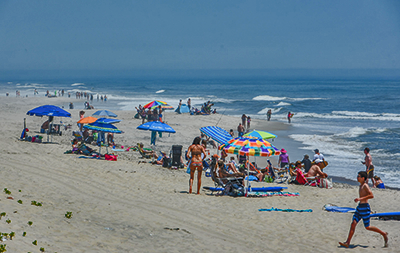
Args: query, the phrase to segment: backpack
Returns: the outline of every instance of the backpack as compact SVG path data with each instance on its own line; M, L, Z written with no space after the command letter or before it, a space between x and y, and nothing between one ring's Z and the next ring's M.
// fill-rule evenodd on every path
M172 159L168 157L164 157L163 160L162 168L163 167L170 167L171 160Z

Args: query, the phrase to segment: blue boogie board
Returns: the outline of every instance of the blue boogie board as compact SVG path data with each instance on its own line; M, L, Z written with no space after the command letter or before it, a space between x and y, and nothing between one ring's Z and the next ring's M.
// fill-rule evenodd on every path
M253 187L249 189L249 191L258 192L278 192L284 190L282 189L287 189L287 187Z
M371 214L370 217L378 217L379 219L386 220L400 220L400 212L387 212L385 213L379 213Z
M349 213L353 213L357 210L355 208L345 207L340 207L331 205L328 205L324 206L325 210L331 212L339 212L346 213L351 212Z

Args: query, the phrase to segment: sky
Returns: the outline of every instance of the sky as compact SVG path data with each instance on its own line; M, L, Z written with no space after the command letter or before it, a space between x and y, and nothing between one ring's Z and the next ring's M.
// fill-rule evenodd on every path
M14 1L2 0L0 4L0 71L71 70L160 70L209 69L213 70L236 69L400 69L400 1L341 0L307 1L284 0L280 1L256 0L248 1L244 0L158 1L147 0L139 1L68 0Z

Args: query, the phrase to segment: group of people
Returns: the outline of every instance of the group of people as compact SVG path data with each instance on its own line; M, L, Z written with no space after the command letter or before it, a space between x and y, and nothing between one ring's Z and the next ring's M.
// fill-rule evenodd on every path
M139 118L139 116L142 120L142 124L144 124L147 119L147 122L154 121L158 121L162 122L162 120L163 114L162 116L163 110L161 105L160 105L152 110L151 108L146 109L140 105L139 106L134 108L137 110L137 115L136 113L135 118Z

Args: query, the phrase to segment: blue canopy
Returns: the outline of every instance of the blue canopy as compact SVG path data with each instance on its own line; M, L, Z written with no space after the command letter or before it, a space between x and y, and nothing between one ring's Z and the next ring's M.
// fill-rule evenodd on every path
M100 118L95 121L95 122L99 123L112 124L120 122L122 120L116 119L104 118Z
M210 137L214 140L221 144L225 144L232 139L232 136L225 130L219 127L215 126L206 126L208 127L204 127L200 128L200 131L206 135Z
M66 117L71 117L71 113L70 113L59 107L52 105L44 105L31 110L27 112L27 115L34 116L47 116Z
M91 130L93 130L101 132L117 133L121 133L122 131L118 129L118 128L111 124L101 123L100 123L96 121L96 122L89 124L83 126L83 128Z
M183 104L174 111L180 114L184 113L188 113L190 112L190 108L185 104Z
M100 110L92 114L92 116L105 116L112 117L116 117L118 116L114 113L110 111L106 110Z
M162 132L176 133L176 132L173 128L166 124L162 122L156 121L150 121L152 122L147 122L137 127L137 129L144 130L148 130Z

